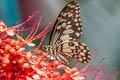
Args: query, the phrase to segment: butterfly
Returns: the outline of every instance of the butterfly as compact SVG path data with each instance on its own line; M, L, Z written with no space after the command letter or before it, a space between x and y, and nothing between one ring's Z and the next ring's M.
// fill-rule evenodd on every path
M76 60L81 62L82 63L88 63L90 60L90 52L88 48L85 44L80 41L80 38L82 34L82 25L80 15L80 5L79 3L75 1L72 1L68 3L63 9L60 13L53 27L50 38L49 43L49 45L44 47L44 50L48 52L51 56L55 57L57 60L62 62L66 64L69 64L68 58L66 57L70 57Z

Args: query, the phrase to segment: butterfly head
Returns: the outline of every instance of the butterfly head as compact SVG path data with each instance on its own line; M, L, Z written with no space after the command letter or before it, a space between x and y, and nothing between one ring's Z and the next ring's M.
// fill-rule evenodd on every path
M44 45L43 50L51 54L53 54L54 50L51 46L45 46Z
M50 47L51 46L43 46L43 51L44 49L47 53L49 51Z

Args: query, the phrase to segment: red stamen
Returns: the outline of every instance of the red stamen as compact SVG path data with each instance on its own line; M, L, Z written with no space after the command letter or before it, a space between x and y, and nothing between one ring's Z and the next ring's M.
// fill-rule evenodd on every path
M33 28L31 27L24 29L23 29L14 30L19 32L20 31L25 31Z
M37 32L41 22L42 18L42 16L40 16L40 19L36 28L34 33L33 34L30 39L34 38L33 37Z
M35 24L32 29L30 33L26 38L25 40L29 40L27 39L30 38L30 37L34 31L36 26L36 24Z
M15 30L15 29L20 27L29 21L35 16L39 13L39 11L35 11L32 15L32 16L22 23L16 26L14 26L6 29L9 30Z

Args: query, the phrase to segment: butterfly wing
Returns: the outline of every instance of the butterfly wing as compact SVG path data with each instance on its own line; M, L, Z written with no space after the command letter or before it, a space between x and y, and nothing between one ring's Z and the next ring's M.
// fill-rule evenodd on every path
M90 59L90 53L88 47L83 43L74 41L65 42L60 44L56 47L57 48L57 53L62 53L62 54L60 54L58 55L60 58L59 58L59 61L63 61L64 63L70 64L68 63L67 58L65 57L65 55L74 58L76 60L80 61L81 63L88 63ZM63 55L63 52L65 55ZM62 58L61 56L63 56Z
M63 9L60 13L54 25L54 27L51 34L50 39L49 45L50 44L52 46L53 46L65 41L72 41L79 40L80 37L82 33L82 26L80 16L80 8L79 3L78 3L74 1L73 1L69 3L63 8Z
M76 60L80 61L82 63L87 63L90 59L90 53L88 48L84 43L80 43L79 41L80 37L82 34L82 27L80 15L80 8L79 3L75 2L76 1L72 1L66 5L60 13L54 25L54 27L52 31L49 44L54 48L52 49L55 49L54 53L54 57L60 61L64 62L65 63L69 64L69 62L67 58L65 57L68 56L74 58Z

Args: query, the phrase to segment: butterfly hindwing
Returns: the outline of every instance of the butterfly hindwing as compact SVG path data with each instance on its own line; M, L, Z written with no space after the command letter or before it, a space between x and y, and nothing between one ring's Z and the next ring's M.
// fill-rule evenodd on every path
M76 60L80 61L81 63L85 63L89 62L90 58L90 53L88 47L83 43L75 41L68 41L70 42L65 42L60 44L56 47L57 49L57 53L60 53L65 54L64 57L65 55L73 58ZM65 60L64 59L64 61L65 61ZM66 60L66 62L67 62L67 61Z
M82 27L80 15L80 8L79 3L78 3L74 1L73 1L69 3L68 3L60 13L55 23L50 39L50 45L56 45L60 43L65 41L69 41L78 40L80 37L82 33Z

